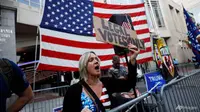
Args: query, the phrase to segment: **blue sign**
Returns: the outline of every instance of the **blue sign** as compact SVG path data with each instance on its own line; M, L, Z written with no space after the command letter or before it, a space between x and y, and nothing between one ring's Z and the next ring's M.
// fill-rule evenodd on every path
M166 82L163 78L160 72L157 71L155 72L148 73L144 75L145 77L146 83L147 91L149 91L157 84L159 85L151 91L154 91L152 92L160 91L161 87L165 84L166 84Z
M53 109L53 112L62 112L63 107L61 106L59 107L57 107Z

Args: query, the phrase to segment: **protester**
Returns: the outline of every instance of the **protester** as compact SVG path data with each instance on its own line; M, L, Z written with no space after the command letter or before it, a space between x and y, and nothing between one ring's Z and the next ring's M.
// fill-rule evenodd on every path
M139 50L133 45L131 44L127 46L131 52L130 53L130 59L128 65L128 76L127 80L118 79L112 78L101 78L101 81L100 78L101 74L100 65L100 60L97 55L93 52L87 52L82 55L79 61L79 69L81 80L80 82L71 86L70 86L64 98L63 107L63 112L105 112L105 110L109 110L109 109L113 108L112 93L124 91L128 91L133 87L135 86L136 82L136 69L137 67L136 62L136 58L139 52Z
M112 66L108 71L108 73L112 75L113 78L120 79L126 79L128 74L127 68L122 65L120 65L120 57L116 55L114 57L113 55L112 61L113 65Z
M0 60L0 112L17 112L21 110L33 97L33 92L31 88L31 87L27 81L25 76L24 74L17 65L13 62L7 59L3 59L5 58L1 59ZM18 95L18 97L16 101L6 110L6 99L10 97L12 93L14 93Z

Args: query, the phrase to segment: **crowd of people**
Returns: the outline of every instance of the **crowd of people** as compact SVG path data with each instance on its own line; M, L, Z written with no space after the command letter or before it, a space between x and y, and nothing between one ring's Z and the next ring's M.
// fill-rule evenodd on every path
M64 98L63 105L63 112L104 112L113 108L119 105L116 101L120 99L115 96L119 95L122 97L135 98L135 93L130 89L134 90L136 84L137 68L136 58L139 52L136 46L131 44L127 46L130 51L130 59L128 63L127 67L120 65L120 60L119 56L113 56L113 66L107 71L112 77L101 77L100 60L98 56L92 51L84 53L80 58L79 63L79 71L80 77L75 74L72 81L71 80L71 85L67 91ZM17 112L21 110L28 102L32 100L34 95L31 87L27 80L25 75L19 67L13 62L7 59L2 58L0 61L0 112ZM19 96L17 99L10 107L6 108L6 99L10 97L14 93Z

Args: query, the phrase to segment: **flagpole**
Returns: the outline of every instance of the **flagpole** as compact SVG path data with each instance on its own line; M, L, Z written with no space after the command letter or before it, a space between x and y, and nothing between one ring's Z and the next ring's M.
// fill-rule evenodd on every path
M35 79L36 81L35 77L36 78L35 74L36 76L36 71L37 63L36 62L37 58L37 54L38 50L37 52L38 47L38 43L39 33L39 26L37 26L37 34L36 38L35 51L35 59L34 68L34 72L33 76L34 74L33 83L33 90L35 90ZM41 0L40 1L40 6L39 15L43 14L41 13L41 10L43 10L42 12L44 12L43 4L45 1Z
M39 29L37 27L37 34L36 39L35 52L35 61L37 60L37 51L38 43L38 39ZM34 65L34 73L33 86L33 90L35 90L35 81L36 69L37 65L36 64L38 63L35 62Z
M35 61L37 60L37 49L38 43L38 39L39 35L38 37L39 32L39 28L37 26L37 34L36 38L35 51ZM37 63L35 62L34 64L34 68L33 81L33 92L35 89L36 75L36 68L37 64L36 66ZM34 99L33 102L33 112L35 108L34 107ZM34 95L34 92L33 93Z

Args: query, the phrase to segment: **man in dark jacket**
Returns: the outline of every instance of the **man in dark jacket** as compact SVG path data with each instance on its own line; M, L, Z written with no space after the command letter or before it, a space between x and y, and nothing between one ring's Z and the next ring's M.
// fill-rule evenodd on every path
M17 65L13 62L7 59L0 59L0 112L17 112L21 110L33 97L33 92L31 88L31 87L26 79L25 75ZM10 97L12 92L18 95L18 97L16 101L6 110L6 99Z

